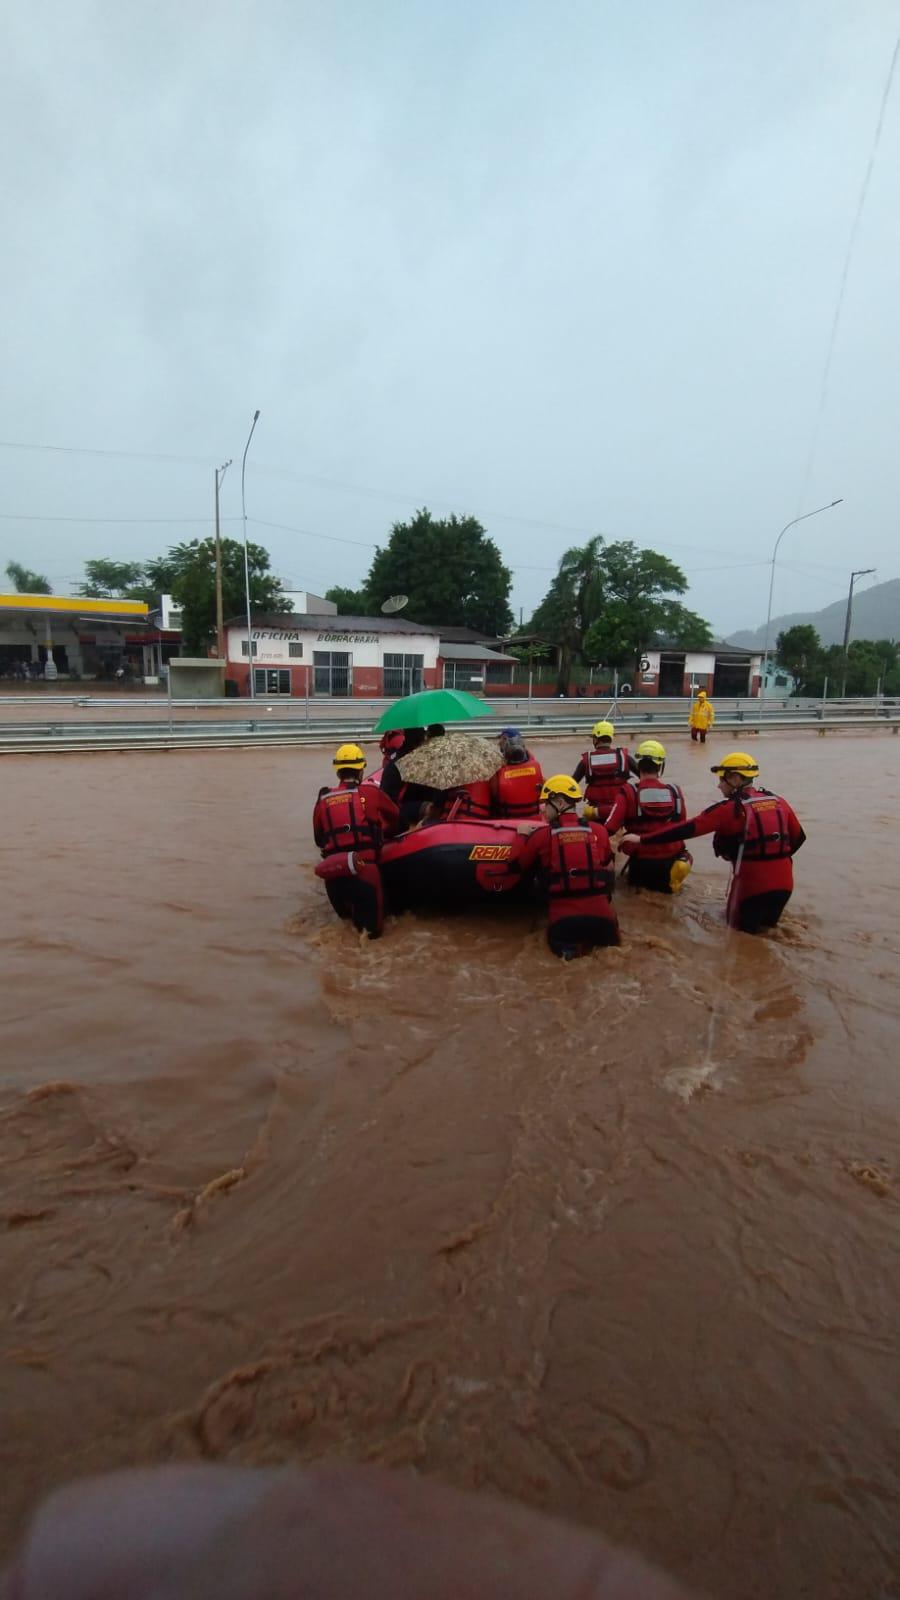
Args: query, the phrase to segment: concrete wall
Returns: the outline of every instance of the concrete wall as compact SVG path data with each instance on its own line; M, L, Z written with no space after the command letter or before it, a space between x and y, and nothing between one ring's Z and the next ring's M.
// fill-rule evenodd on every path
M189 658L176 658L169 662L169 674L172 699L219 699L224 697L224 673L222 663L203 659Z

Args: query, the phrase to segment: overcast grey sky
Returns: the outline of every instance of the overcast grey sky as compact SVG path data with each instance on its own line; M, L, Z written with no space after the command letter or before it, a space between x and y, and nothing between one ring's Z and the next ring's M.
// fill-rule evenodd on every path
M798 511L842 495L846 504L786 535L775 612L825 605L846 591L849 566L877 566L879 579L898 576L900 323L900 82L894 88L852 266L816 458L804 492L804 472L842 264L900 17L895 0L506 0L178 0L11 0L0 67L0 115L5 195L0 277L6 349L0 370L1 439L192 457L180 462L0 450L0 553L46 571L63 593L89 556L141 557L208 530L214 462L240 455L254 408L263 410L248 466L248 513L280 576L313 589L359 581L390 525L420 504L478 514L515 570L514 605L531 612L566 546L596 532L635 539L672 555L690 574L690 603L723 631L764 620L769 551L778 528ZM239 472L226 478L222 511L239 515Z

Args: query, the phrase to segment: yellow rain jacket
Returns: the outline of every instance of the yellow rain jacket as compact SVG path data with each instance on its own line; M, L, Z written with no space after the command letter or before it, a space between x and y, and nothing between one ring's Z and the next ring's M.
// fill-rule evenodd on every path
M690 727L708 731L713 725L715 720L714 708L708 699L695 699L691 707L689 722Z

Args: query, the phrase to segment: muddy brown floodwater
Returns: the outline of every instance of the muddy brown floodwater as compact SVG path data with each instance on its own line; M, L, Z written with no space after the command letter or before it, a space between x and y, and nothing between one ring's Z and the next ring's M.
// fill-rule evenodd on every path
M268 1463L333 1455L380 1461L509 1494L604 1530L717 1596L898 1595L900 1120L898 957L900 741L885 734L760 739L764 778L791 798L811 836L797 863L798 890L776 936L755 940L722 930L725 871L704 840L682 899L620 896L624 947L564 966L548 955L538 915L499 908L453 918L405 915L372 945L333 918L313 868L308 816L331 750L3 758L3 1067L0 1079L2 1512L6 1548L38 1497L63 1479L120 1464L198 1458ZM674 741L669 770L698 805L715 798L707 752ZM572 768L579 749L573 741L536 746L549 771Z

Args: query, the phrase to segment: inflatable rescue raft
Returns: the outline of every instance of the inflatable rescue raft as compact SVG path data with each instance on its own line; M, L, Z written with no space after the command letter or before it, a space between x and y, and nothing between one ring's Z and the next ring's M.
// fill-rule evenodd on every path
M418 904L448 905L481 899L487 896L520 892L529 879L514 869L528 836L541 824L539 818L525 820L460 818L436 820L402 834L384 844L379 862L388 905L395 911ZM344 854L327 857L316 865L316 874L323 879L353 875L352 856Z

